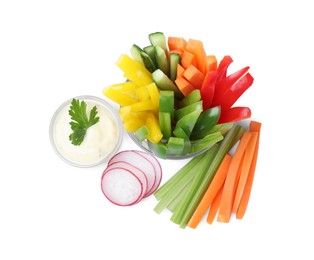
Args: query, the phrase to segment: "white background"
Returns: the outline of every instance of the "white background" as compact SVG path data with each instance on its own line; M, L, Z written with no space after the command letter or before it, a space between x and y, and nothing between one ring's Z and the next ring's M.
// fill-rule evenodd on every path
M313 105L313 29L314 19L310 1L216 1L162 1L70 1L66 0L42 1L17 1L11 0L0 3L0 191L0 259L157 259L270 259L314 259L313 244L314 220L313 205ZM101 193L100 178L105 165L90 169L80 169L67 165L56 156L49 143L48 126L55 109L64 101L75 96L87 94L102 97L103 87L124 81L122 72L114 65L121 53L129 53L131 44L136 43L143 47L148 44L147 34L160 30L167 36L178 36L202 40L208 54L215 54L219 60L225 55L231 55L234 61L230 68L230 72L249 65L256 82L241 98L237 104L252 107L252 119L263 122L259 157L254 185L247 213L242 221L232 218L229 224L214 222L212 226L203 221L197 229L181 229L169 220L170 215L166 210L159 215L153 211L156 201L153 196L132 207L118 207L109 203ZM187 162L160 160L164 173L163 183ZM126 135L120 150L137 148Z

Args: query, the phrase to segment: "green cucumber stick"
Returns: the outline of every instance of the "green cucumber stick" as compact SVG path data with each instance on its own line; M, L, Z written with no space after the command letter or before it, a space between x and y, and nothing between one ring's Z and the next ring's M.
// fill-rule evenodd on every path
M194 212L205 192L212 180L218 168L222 161L225 156L233 146L241 137L246 130L241 126L235 125L230 130L218 148L218 149L212 162L209 166L205 174L203 181L199 183L199 186L195 186L193 191L191 192L192 196L189 200L184 214L181 219L180 224L180 228L185 228Z

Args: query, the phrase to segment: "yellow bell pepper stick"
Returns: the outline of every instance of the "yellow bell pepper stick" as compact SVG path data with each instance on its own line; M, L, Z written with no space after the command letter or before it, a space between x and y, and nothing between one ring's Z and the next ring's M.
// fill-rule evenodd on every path
M149 134L147 135L147 139L153 143L157 143L161 140L163 136L160 129L158 121L152 113L149 113L148 115L145 123L149 131Z
M117 66L124 72L124 76L131 81L136 83L137 85L141 86L145 86L153 82L151 74L145 67L128 56L129 55L124 54L120 56L120 57L116 63Z

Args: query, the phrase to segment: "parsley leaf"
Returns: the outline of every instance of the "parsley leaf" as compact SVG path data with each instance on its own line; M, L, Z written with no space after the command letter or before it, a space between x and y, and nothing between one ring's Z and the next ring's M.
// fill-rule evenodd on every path
M98 112L96 106L94 106L90 112L89 118L87 117L86 106L86 102L77 100L78 99L73 99L70 106L69 115L70 115L72 120L70 123L73 133L70 134L69 138L72 144L75 145L80 145L84 139L86 133L88 128L93 125L99 122L99 117L96 117L96 116Z

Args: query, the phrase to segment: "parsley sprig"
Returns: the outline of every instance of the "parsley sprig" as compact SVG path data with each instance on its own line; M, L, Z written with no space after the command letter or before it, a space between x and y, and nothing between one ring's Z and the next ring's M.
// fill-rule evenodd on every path
M76 99L73 99L70 106L69 115L71 116L71 120L72 120L70 123L73 133L70 134L69 137L70 140L73 145L80 145L83 141L88 128L93 125L99 122L99 117L96 117L96 116L98 112L96 106L93 107L90 112L89 117L90 118L87 117L86 106L87 106L85 101L80 101Z

